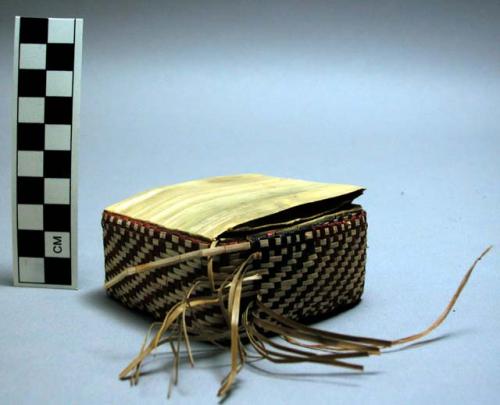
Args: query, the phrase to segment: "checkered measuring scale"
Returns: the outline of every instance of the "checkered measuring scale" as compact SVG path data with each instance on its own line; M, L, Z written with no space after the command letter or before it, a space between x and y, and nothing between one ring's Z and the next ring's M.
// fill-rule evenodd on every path
M33 18L15 17L14 61L13 216L14 283L18 286L31 286L77 288L77 256L76 252L77 234L77 189L76 185L77 155L76 150L79 130L80 87L83 19Z

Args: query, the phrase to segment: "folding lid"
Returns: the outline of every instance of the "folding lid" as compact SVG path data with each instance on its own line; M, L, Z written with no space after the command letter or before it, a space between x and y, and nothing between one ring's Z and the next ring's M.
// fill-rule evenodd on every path
M260 219L272 218L276 214L288 212L298 214L292 210L326 203L332 207L338 205L338 201L349 202L363 192L363 187L341 184L330 184L283 178L272 177L259 174L244 174L238 175L206 178L153 189L140 193L108 207L106 211L153 224L166 228L213 240L225 232L235 230L244 225Z

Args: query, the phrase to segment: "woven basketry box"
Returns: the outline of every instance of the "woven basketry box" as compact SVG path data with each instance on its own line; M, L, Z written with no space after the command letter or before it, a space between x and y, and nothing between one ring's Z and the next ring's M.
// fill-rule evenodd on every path
M110 295L129 307L145 311L161 322L152 323L148 336L157 328L151 339L147 337L139 353L119 375L137 382L143 360L161 344L170 343L174 358L170 388L177 383L181 340L185 343L189 360L193 364L190 339L230 344L231 367L218 392L221 397L229 393L239 371L250 356L281 363L312 362L359 370L364 368L350 359L383 353L383 349L420 340L441 324L450 312L478 262L492 247L487 248L468 270L446 308L430 326L419 332L399 339L389 340L349 335L316 329L307 325L308 321L332 315L359 302L364 286L366 251L366 213L352 201L363 192L362 188L348 185L326 184L249 174L199 180L146 191L107 208L103 215L106 278L105 287ZM249 355L250 346L256 354Z
M360 207L352 204L353 199L362 193L362 188L348 185L333 185L250 174L204 179L146 191L107 208L103 216L106 280L110 280L125 268L160 259L215 246L234 246L249 241L247 249L210 257L202 257L129 277L108 289L110 295L130 307L144 310L161 320L175 304L182 300L195 282L205 279L209 283L202 283L191 293L192 297L209 295L240 266L252 252L261 252L260 257L248 265L247 273L259 276L245 284L246 302L258 293L262 303L290 318L296 320L327 315L358 302L363 292L366 248L366 214ZM187 317L188 332L203 335L207 328L227 330L226 321L217 304L198 309ZM208 279L208 268L213 277Z
M351 201L364 191L356 186L320 183L271 177L255 174L209 178L150 190L106 208L103 215L106 280L105 287L110 295L129 307L145 311L162 322L156 334L131 363L121 372L120 377L138 381L142 361L160 344L170 342L175 359L172 366L178 369L181 338L185 343L192 363L189 339L231 344L231 370L222 383L218 395L223 396L229 392L247 356L244 342L249 342L260 356L279 362L311 361L358 369L359 365L342 362L338 358L363 356L388 344L382 340L351 338L319 331L311 333L303 323L333 314L356 304L360 300L364 285L366 253L366 213ZM334 356L303 353L297 358L297 350L278 345L269 340L268 335L279 335L292 345L304 345L295 339L304 339L341 351ZM177 382L177 370L170 381ZM267 347L280 348L278 352Z

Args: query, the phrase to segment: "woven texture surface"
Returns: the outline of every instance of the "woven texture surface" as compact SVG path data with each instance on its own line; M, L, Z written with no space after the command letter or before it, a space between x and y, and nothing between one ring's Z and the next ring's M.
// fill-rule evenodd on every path
M262 270L262 279L250 283L245 288L247 301L258 293L266 305L291 319L300 321L307 318L324 316L356 303L362 295L364 284L366 249L366 213L361 209L354 209L332 219L327 223L309 224L306 228L267 234L253 240L252 251L261 251L262 259L251 263L252 270ZM180 235L128 218L104 212L102 223L104 232L106 281L127 267L208 247L208 243ZM131 276L108 290L110 295L127 306L147 312L157 319L162 319L172 306L182 300L193 283L207 276L207 259L198 259L144 273ZM213 305L190 311L186 321L191 334L201 334L208 330L227 330L227 325L219 306ZM250 253L240 252L215 257L213 262L214 274L230 276ZM210 295L209 287L201 285L193 292L192 297Z

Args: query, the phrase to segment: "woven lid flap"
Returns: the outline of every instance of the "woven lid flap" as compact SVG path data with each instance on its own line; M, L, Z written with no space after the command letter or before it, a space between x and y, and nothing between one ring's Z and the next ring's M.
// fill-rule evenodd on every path
M158 225L165 228L183 232L213 240L226 231L233 230L239 225L303 205L325 200L359 194L364 189L358 186L339 184L329 184L291 179L272 177L259 174L244 174L240 175L207 178L154 189L140 193L108 207L106 211Z

